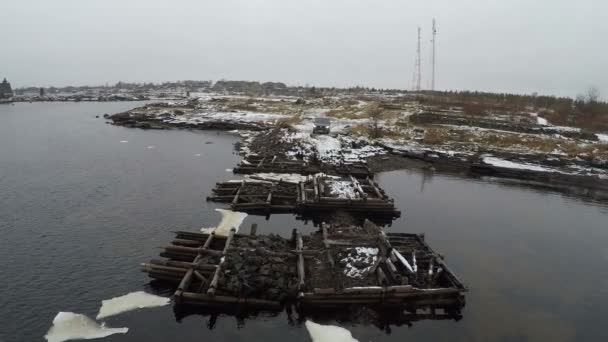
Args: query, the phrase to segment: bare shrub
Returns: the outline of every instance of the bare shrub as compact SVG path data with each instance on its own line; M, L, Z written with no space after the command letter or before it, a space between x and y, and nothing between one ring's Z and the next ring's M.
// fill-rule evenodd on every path
M382 137L382 128L380 124L381 121L384 117L384 111L380 104L376 102L372 102L366 109L365 114L369 118L370 122L369 124L370 136L372 139L376 139Z

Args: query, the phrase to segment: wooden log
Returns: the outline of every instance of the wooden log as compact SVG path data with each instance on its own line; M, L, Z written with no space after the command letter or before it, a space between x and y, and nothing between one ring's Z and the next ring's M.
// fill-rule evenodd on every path
M241 183L241 187L238 188L237 192L232 201L232 205L234 205L238 203L238 199L243 187L244 187L245 182L244 179Z
M189 269L184 276L177 289L174 294L175 301L179 303L181 300L181 296L183 292L188 290L192 277L193 273L193 269Z
M318 189L317 181L317 177L315 174L313 177L313 184L315 199L317 199L317 201L320 197Z
M396 267L389 258L385 258L385 260L384 260L388 270L391 276L397 283L401 283L402 282L402 278L398 271Z
M380 294L384 293L384 288L379 286L370 286L368 287L361 287L345 288L341 291L345 294Z
M314 294L331 295L332 295L336 294L336 290L333 288L314 288L313 291Z
M162 257L174 260L182 261L187 262L192 262L194 258L194 255L190 255L175 253L161 252L160 255Z
M360 194L363 200L366 200L368 196L366 192L364 192L358 181L351 175L350 174L351 183L352 181L353 185L355 188Z
M200 263L196 264L188 262L175 261L169 260L161 260L153 259L149 261L149 264L161 266L165 266L185 269L189 268L193 268L196 270L207 272L210 272L215 270L217 266L209 264L202 264Z
M388 285L390 284L386 275L380 266L376 270L378 281L379 284L384 284Z
M394 253L398 261L411 273L415 273L412 267L408 262L397 250L393 249L392 248L392 253Z
M179 239L175 239L171 241L171 244L181 246L191 247L195 247L200 246L201 242L196 240Z
M175 252L183 254L201 254L218 255L222 255L222 252L214 250L212 250L201 248L190 247L180 246L170 245L164 247L165 251L170 252Z
M205 241L204 245L201 247L204 249L208 249L213 241L215 238L216 240L216 236L215 232L211 232L211 235L210 233Z
M184 268L157 265L145 263L142 263L141 266L143 267L140 269L144 272L150 272L159 271L169 273L173 273L177 275L182 275L182 276L186 273L188 269Z
M227 252L230 245L233 240L235 233L236 235L236 230L235 228L231 228L227 239L223 250L221 254L225 256Z
M207 282L207 278L201 273L200 272L195 270L194 272L193 270L193 273L203 284Z
M266 158L264 156L264 159L263 157L257 165L258 168L261 167Z
M212 296L214 297L217 286L219 279L219 275L222 269L222 266L224 261L224 257L222 257L221 261L213 275L212 279L209 285L209 287L207 291L207 295Z
M366 178L370 186L373 190L376 195L379 199L384 199L384 197L380 191L376 186L372 180L368 177L366 177Z
M181 297L190 304L195 304L199 303L204 304L212 303L223 304L234 304L256 306L270 308L280 310L283 308L280 302L260 299L250 298L243 298L227 296L211 296L203 294L190 292L184 292Z

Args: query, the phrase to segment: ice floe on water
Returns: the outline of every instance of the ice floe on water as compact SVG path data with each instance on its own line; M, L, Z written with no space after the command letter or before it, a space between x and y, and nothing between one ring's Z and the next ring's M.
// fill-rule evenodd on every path
M608 143L608 134L596 134L596 135L600 142L607 143Z
M350 331L344 328L332 325L323 325L315 323L311 321L307 320L305 323L306 328L308 331L313 342L360 342L353 337Z
M214 209L218 212L223 216L220 222L217 227L202 228L201 232L205 233L209 233L214 232L216 235L227 236L232 228L235 228L238 233L238 231L240 226L248 214L240 212L235 212L231 210L223 209Z
M97 320L107 317L134 310L138 309L164 306L170 304L170 298L158 296L141 291L137 291L118 297L107 300L103 300L99 312L96 317Z
M113 328L107 327L103 324L99 324L85 315L69 312L59 312L53 320L53 324L45 336L45 339L49 342L60 342L74 340L103 338L115 334L124 334L128 332L128 328Z
M202 155L199 153L196 154L194 154L194 156L199 157Z
M128 143L128 141L126 140L121 140L120 143Z
M153 149L156 147L154 145L151 145L147 146L147 149Z
M233 172L233 169L232 168L228 168L224 170L227 172Z

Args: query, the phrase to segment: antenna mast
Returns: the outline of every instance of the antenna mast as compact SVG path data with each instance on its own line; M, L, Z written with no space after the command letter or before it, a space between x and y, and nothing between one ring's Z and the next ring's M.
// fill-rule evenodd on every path
M431 86L431 90L435 90L435 71L436 51L436 45L435 47L436 41L436 32L437 34L436 28L436 24L435 19L433 19L432 30L432 75Z
M417 32L418 33L417 40L417 53L415 62L414 83L415 83L414 90L419 91L421 90L421 29L419 26Z

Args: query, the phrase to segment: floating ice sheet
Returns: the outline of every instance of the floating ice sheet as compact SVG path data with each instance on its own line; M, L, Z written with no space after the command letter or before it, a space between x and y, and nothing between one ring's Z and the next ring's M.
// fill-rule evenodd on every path
M222 219L217 227L203 228L201 230L202 232L207 233L215 232L216 235L227 236L232 228L235 228L237 232L244 219L249 215L241 212L235 212L230 210L224 209L214 209L222 215Z
M321 325L308 320L304 323L310 335L313 342L358 342L358 340L354 339L350 331L344 328L336 326L330 325Z
M163 306L170 304L170 298L162 297L154 295L141 291L137 291L118 297L107 300L102 300L102 304L96 319L103 319L103 318L134 310L138 309Z
M103 338L115 334L124 334L128 332L128 328L109 328L102 324L101 325L84 315L70 312L59 312L53 320L53 324L45 336L45 339L49 342L60 342L74 340Z

